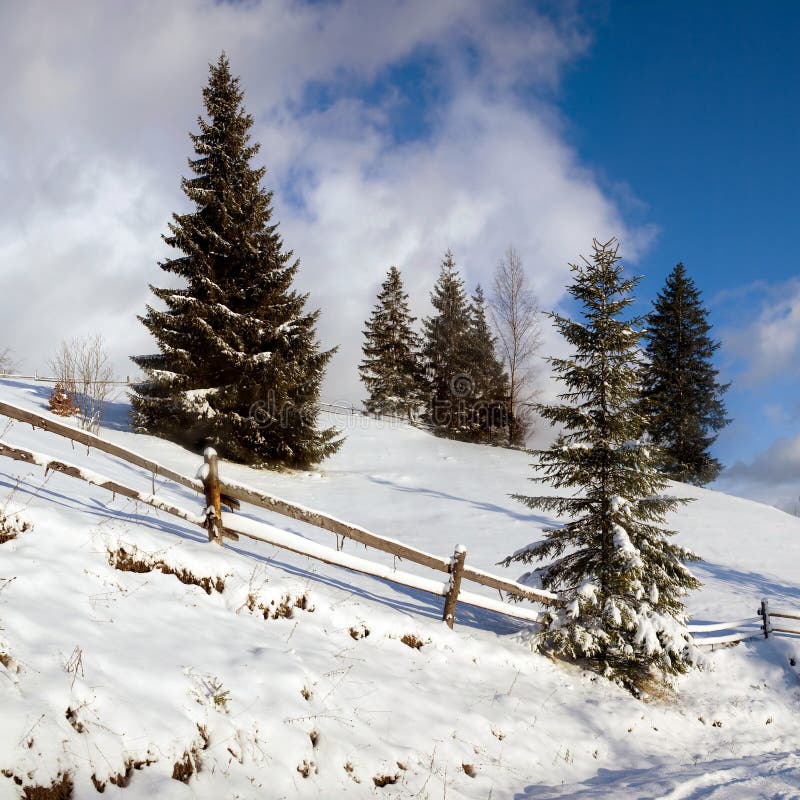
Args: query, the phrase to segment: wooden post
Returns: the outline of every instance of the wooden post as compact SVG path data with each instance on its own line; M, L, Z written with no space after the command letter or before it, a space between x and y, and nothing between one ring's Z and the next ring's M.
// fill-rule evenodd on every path
M223 528L221 512L221 501L217 452L211 447L207 447L204 451L204 466L202 473L206 504L206 523L209 537L209 541L214 541L218 544L223 545Z
M768 639L772 629L769 614L768 600L766 598L761 600L760 615L762 616L763 622L764 637Z
M450 563L450 579L449 588L445 597L443 616L442 618L451 630L454 626L455 616L457 601L460 589L466 555L466 547L462 545L457 545Z

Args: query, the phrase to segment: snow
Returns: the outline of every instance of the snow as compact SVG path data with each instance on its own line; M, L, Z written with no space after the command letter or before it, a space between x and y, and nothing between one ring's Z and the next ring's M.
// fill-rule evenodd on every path
M0 791L0 800L20 797L22 791L4 771L33 787L70 771L77 798L97 796L91 777L105 783L104 796L178 798L503 798L797 798L800 775L796 744L800 729L800 638L760 638L707 654L710 667L679 678L675 694L640 702L592 672L530 652L530 627L503 615L498 593L465 581L461 588L494 609L475 609L463 593L452 632L441 621L442 597L387 581L395 570L443 587L443 575L344 540L339 567L245 537L223 548L207 541L207 532L172 516L40 467L1 459L0 504L34 525L0 545ZM352 417L343 449L317 471L257 472L222 461L221 476L352 522L449 560L457 541L467 547L466 565L516 579L496 562L560 521L528 510L507 494L531 494L528 454L437 439L408 425ZM775 611L800 611L800 520L771 508L694 487L674 486L675 494L697 498L667 520L677 542L699 552L705 560L691 566L705 586L686 598L695 628L731 619L751 630L762 596ZM10 444L38 452L39 464L56 457L201 515L203 496L157 478L125 462L16 423L2 435ZM223 513L226 524L328 557L337 543L335 535L244 504L240 514ZM185 474L194 474L203 458L161 440L123 431L125 407L118 405L101 436ZM0 380L0 399L46 414L47 387ZM110 563L121 548L154 569L148 572L121 571ZM186 784L172 778L175 764L187 759L195 771ZM352 572L361 557L376 565L377 577ZM222 592L179 580L170 570L201 583L224 583ZM131 764L125 789L109 782L125 772ZM535 619L542 606L518 603ZM383 775L396 782L376 787Z

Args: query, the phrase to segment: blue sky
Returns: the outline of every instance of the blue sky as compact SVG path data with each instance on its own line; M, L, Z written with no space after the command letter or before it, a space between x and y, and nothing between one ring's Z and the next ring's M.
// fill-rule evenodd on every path
M9 78L0 85L0 188L7 201L0 215L1 347L10 346L23 370L43 372L59 339L98 332L104 335L119 375L131 374L130 356L153 347L137 318L151 298L147 284L166 280L156 263L167 254L161 237L172 212L186 207L180 188L209 63L224 49L241 80L285 242L303 260L297 283L320 311L319 334L324 346L339 345L325 383L325 400L358 400L363 394L357 374L363 324L389 264L400 266L417 316L429 314L429 295L443 252L451 247L472 291L478 281L488 287L496 263L510 244L519 251L545 309L564 304L569 262L590 248L592 236L620 238L629 266L645 276L640 291L643 311L679 259L704 293L718 339L722 379L734 381L727 402L735 421L720 437L716 453L731 468L719 484L727 490L792 507L800 486L797 383L800 378L800 287L792 236L797 211L799 58L793 40L800 29L800 2L553 0L359 0L223 3L206 0L133 0L122 5L93 0L64 4L35 0L3 6L0 28L0 68ZM554 354L564 345L547 329L543 351ZM558 389L546 382L545 397Z
M760 440L768 441L785 432L786 418L766 415L764 405L780 404L797 420L797 374L784 381L775 375L769 387L737 379L748 369L737 352L725 346L726 329L735 328L758 303L769 302L769 284L780 284L798 275L793 236L799 209L797 180L800 173L800 106L797 102L800 68L797 34L800 29L800 4L793 2L614 2L595 8L592 47L566 75L560 100L570 136L584 159L600 172L610 192L617 191L627 217L655 223L659 234L636 266L644 275L640 294L652 298L672 265L682 260L704 294L718 336L724 339L719 361L726 380L734 381L726 401L736 423L721 435L716 452L727 463L749 456ZM625 202L629 192L636 200Z

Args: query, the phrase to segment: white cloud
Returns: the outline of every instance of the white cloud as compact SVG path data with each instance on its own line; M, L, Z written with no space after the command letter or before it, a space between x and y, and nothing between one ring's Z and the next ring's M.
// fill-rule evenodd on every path
M800 433L790 437L783 437L776 440L750 462L738 462L724 472L716 484L718 488L731 493L768 503L791 513L797 513L800 508Z
M634 258L646 244L648 231L627 229L614 204L562 138L556 109L546 101L566 64L586 47L586 39L572 18L548 23L521 4L452 0L373 3L353 0L308 6L286 0L231 5L195 0L110 4L98 1L71 4L29 3L5 7L0 38L0 67L8 78L0 87L0 104L8 110L0 134L0 172L4 201L0 224L0 277L3 287L0 337L28 369L42 369L57 341L81 332L102 331L112 348L120 375L132 372L126 355L153 349L135 316L151 298L146 284L166 282L156 263L166 252L160 237L172 212L184 207L178 184L191 148L186 131L194 128L208 63L225 47L246 91L246 105L254 116L285 242L303 260L299 282L323 312L319 330L325 346L340 344L326 387L327 397L356 398L360 393L356 372L362 327L385 269L394 262L402 269L418 316L428 312L427 297L445 248L452 247L472 289L479 279L487 285L495 263L510 242L519 249L546 308L559 301L568 277L567 262L588 249L592 236L620 236L626 257ZM441 103L434 109L430 138L396 146L385 125L391 105L366 105L345 89L355 82L367 83L396 61L422 51L435 54L435 79L447 81ZM338 99L323 111L303 107L308 85L333 81ZM524 104L515 90L522 84L540 87ZM288 202L288 188L303 203Z
M747 385L757 385L777 376L800 376L800 280L793 279L782 284L758 286L763 298L752 322L741 328L724 331L725 347L745 360L747 366L741 380ZM750 303L757 292L752 292L749 297Z

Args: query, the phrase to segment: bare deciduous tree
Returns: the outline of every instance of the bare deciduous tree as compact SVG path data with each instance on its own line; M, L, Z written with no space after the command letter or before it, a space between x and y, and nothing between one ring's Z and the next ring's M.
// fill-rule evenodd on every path
M11 351L7 348L0 350L0 375L7 374L13 372L15 368L15 365L11 355Z
M509 439L512 444L524 444L527 435L533 428L533 413L532 404L537 394L533 361L541 343L540 311L538 303L523 267L520 255L513 247L509 247L495 270L493 289L490 304L493 322L498 335L499 345L509 377Z
M61 342L50 364L56 378L79 411L80 426L87 430L96 431L99 427L104 405L111 397L112 392L113 370L101 335L97 334Z

